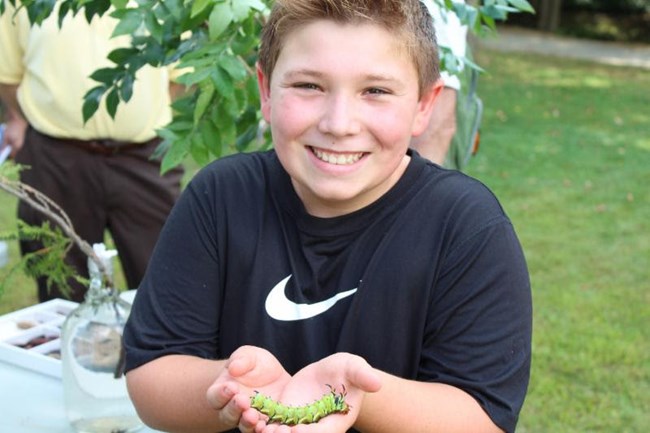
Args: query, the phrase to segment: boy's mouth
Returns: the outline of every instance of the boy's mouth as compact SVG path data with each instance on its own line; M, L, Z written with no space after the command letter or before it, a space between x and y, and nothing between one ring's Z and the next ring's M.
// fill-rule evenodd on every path
M313 154L320 160L331 164L340 165L351 165L359 161L363 157L364 153L362 152L346 153L334 152L330 152L315 148L311 147Z

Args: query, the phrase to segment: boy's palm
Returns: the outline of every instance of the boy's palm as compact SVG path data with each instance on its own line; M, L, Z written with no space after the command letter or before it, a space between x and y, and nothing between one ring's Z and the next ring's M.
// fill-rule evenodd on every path
M345 393L345 400L350 409L348 414L333 414L321 419L316 423L291 426L279 426L275 424L266 425L257 429L257 433L344 433L352 426L357 419L365 392L374 392L380 389L380 380L372 367L363 359L354 355L343 353L338 353L330 356L307 366L298 372L285 383L280 394L270 394L286 405L299 406L310 404L319 399L326 393L333 392L337 394Z

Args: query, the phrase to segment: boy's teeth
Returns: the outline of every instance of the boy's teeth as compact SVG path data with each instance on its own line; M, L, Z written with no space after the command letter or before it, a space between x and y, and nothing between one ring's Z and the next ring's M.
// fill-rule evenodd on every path
M335 154L321 151L317 149L313 149L315 154L317 158L323 161L327 162L331 164L342 165L347 165L352 164L356 162L362 157L363 153L347 154Z

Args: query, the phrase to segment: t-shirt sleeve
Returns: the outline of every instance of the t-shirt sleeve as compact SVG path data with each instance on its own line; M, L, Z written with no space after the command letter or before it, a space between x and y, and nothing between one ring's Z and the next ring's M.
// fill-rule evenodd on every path
M20 83L24 70L22 62L23 53L19 38L19 32L18 28L19 22L22 19L20 15L14 16L14 8L7 2L4 3L8 7L0 17L0 83L14 85ZM19 14L25 13L20 11Z
M527 389L530 371L531 353L532 307L529 277L522 249L512 226L495 199L471 197L472 204L463 208L462 214L456 215L455 230L450 231L454 237L444 257L442 270L437 279L429 314L420 369L421 379L444 383L460 388L474 397L497 425L508 432L514 431Z
M216 236L217 217L214 212L215 205L208 199L212 195L209 184L200 173L185 190L172 211L162 231L153 253L145 276L137 292L131 313L124 332L127 371L165 355L174 354L184 354L213 359L216 355L220 301L218 286L221 275L219 271L219 254Z

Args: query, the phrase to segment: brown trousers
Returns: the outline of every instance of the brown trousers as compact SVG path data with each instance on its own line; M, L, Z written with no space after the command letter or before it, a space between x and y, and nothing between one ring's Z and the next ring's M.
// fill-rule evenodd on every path
M30 167L21 173L21 181L44 193L68 214L78 235L90 244L104 242L105 230L109 231L114 241L129 289L137 288L144 274L150 256L166 218L180 193L180 184L183 170L179 168L160 176L160 161L149 159L157 146L156 140L134 147L130 145L110 154L94 152L89 148L80 146L78 141L52 138L29 128L25 138L25 144L16 157L17 162ZM22 201L18 205L18 218L31 225L40 225L49 219ZM65 259L81 276L87 277L87 256L75 245ZM45 277L37 279L39 302L62 296L59 287L52 287L48 290ZM68 298L78 302L82 301L87 288L75 281L70 281L73 291ZM23 254L41 249L42 245L37 241L21 241L21 250Z

